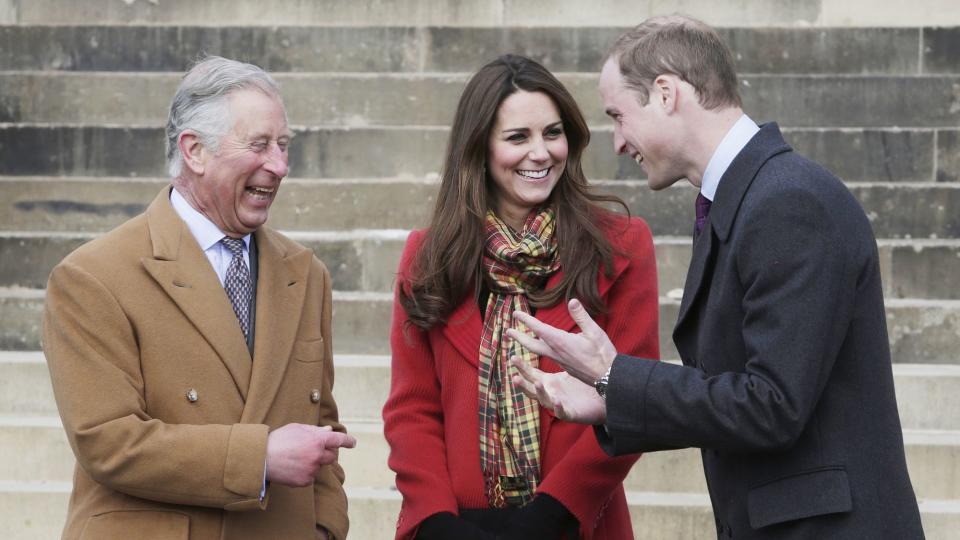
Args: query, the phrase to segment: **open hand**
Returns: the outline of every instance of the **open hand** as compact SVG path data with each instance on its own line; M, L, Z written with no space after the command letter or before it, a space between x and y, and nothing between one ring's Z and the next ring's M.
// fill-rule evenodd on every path
M589 315L578 299L569 300L568 307L570 315L581 331L577 334L565 332L541 322L529 314L518 311L514 312L514 317L528 327L537 337L533 337L515 329L509 329L506 334L527 349L539 355L550 357L573 376L591 385L608 371L617 354L616 349L606 334Z
M576 423L597 425L605 423L606 415L606 404L593 387L584 383L565 372L547 373L526 363L515 355L510 361L519 371L520 375L513 375L512 381L524 394L539 401L541 405L553 411L557 418Z

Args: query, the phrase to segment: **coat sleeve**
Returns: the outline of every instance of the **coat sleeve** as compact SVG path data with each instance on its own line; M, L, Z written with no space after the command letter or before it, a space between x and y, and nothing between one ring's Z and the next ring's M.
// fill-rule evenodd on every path
M658 293L654 249L650 230L641 219L633 218L626 232L620 231L623 236L613 243L630 262L607 293L607 314L598 320L619 351L649 359L659 359ZM555 498L577 517L583 538L590 538L610 497L620 486L639 455L634 455L611 458L600 446L591 427L555 420L551 432L551 438L561 436L564 431L579 431L576 441L567 454L543 480L538 490Z
M426 333L411 325L407 325L408 316L395 297L390 336L392 356L391 389L383 411L385 437L390 447L389 467L395 471L397 488L402 495L402 504L397 526L397 539L411 539L415 536L420 523L426 518L438 512L458 513L458 506L447 470L443 417L439 381L436 374L433 355ZM401 260L397 281L397 291L408 282L411 262L422 240L422 232L413 232L407 242Z
M67 436L80 467L96 481L112 489L137 497L168 503L214 507L236 510L263 509L266 503L260 500L265 463L268 426L259 424L207 425L168 424L151 417L146 410L137 337L115 296L101 281L77 265L65 261L53 270L49 281L43 324L43 342L57 403Z
M844 234L858 234L837 229L835 215L860 210L854 204L840 208L809 189L796 188L758 196L738 218L742 228L735 257L742 294L742 337L746 352L742 370L709 375L700 369L663 363L638 362L622 355L615 363L608 400L608 424L616 453L647 451L672 447L696 447L739 452L777 451L789 449L802 434L828 380L851 319L856 288L856 273Z
M315 512L317 524L323 527L337 540L344 540L347 536L349 523L347 512L348 502L343 487L345 474L338 461L322 468L318 473L314 485L314 494ZM331 426L335 431L346 432L345 428L339 421L338 409L332 393L334 382L334 369L332 343L332 283L328 270L320 262L315 260L323 278L323 301L321 317L321 334L323 338L325 358L323 380L321 387L320 418L318 426Z

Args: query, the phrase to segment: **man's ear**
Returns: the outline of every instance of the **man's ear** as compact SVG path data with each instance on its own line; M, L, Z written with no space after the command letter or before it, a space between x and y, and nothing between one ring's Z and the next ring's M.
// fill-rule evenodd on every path
M680 79L674 75L661 74L654 80L653 89L650 100L662 107L665 113L668 114L674 113L678 105L680 86Z
M184 163L195 175L202 175L205 169L205 165L209 153L201 141L199 136L194 130L184 130L178 137L178 147Z

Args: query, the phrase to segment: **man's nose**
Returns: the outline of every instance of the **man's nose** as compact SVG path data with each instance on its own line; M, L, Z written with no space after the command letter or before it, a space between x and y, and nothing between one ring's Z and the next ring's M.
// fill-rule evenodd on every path
M613 140L614 150L615 154L620 155L626 153L626 142L624 138L621 134L619 128L615 128L613 134Z
M288 160L288 154L286 148L282 148L277 144L272 144L270 148L264 168L279 178L283 178L289 173Z

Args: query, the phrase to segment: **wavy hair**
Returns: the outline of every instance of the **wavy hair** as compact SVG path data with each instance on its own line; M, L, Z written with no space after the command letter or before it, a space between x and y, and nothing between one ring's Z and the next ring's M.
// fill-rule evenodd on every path
M559 111L568 144L566 168L546 203L554 208L557 226L556 233L563 277L556 286L546 290L527 293L533 307L547 307L576 296L593 315L606 311L596 286L601 265L607 273L612 272L613 247L603 233L612 225L613 213L601 207L601 203L613 203L629 210L619 197L593 193L582 171L581 158L590 138L589 130L580 110L570 93L548 70L534 60L518 55L504 55L484 66L469 80L460 98L447 145L436 206L423 242L414 256L407 282L399 284L398 298L411 324L423 329L446 323L450 313L471 293L479 300L484 277L482 266L485 216L488 208L494 208L494 183L486 171L491 132L501 103L516 91L541 92L551 99Z

